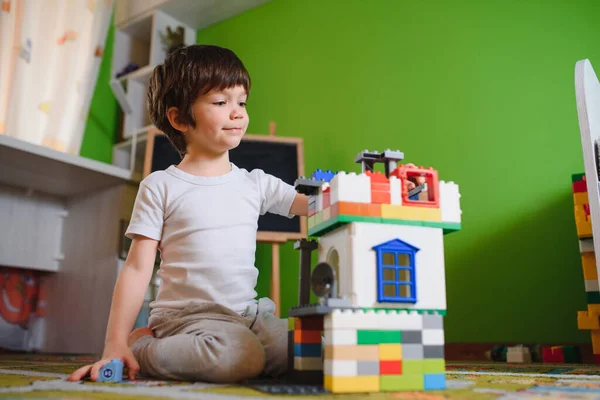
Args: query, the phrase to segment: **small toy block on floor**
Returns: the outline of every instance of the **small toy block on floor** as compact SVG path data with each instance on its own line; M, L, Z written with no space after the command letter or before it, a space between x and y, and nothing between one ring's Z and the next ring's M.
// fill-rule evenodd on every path
M529 348L524 346L516 346L512 347L509 347L507 351L507 363L532 363L532 357L531 352Z
M563 346L563 352L565 363L582 363L583 361L580 347L578 346Z
M101 368L98 374L97 382L109 382L116 383L122 381L123 373L123 362L119 359L112 359Z
M546 363L564 363L564 355L561 348L545 347L547 348L543 348L542 356L543 358L543 362Z
M582 363L582 358L581 351L579 346L554 346L543 348L543 352L542 355L544 363Z

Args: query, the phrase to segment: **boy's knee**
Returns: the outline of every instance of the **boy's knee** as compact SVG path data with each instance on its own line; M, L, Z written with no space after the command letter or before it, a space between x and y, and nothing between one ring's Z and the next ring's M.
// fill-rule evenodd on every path
M242 344L238 346L232 346L225 352L219 356L215 363L214 368L210 373L210 381L221 383L228 383L239 382L259 376L263 371L265 367L265 352L263 346L255 335L248 331L248 334Z

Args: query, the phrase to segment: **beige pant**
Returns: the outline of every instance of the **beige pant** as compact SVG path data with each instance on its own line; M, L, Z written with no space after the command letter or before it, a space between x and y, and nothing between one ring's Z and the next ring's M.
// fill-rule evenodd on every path
M258 376L262 373L275 377L285 373L287 368L287 320L277 318L274 314L274 303L267 297L250 306L242 316L224 306L212 303L199 303L191 302L185 309L171 311L151 316L149 325L156 337L145 336L132 345L132 350L140 366L140 374L160 379L213 382L220 383L241 381Z

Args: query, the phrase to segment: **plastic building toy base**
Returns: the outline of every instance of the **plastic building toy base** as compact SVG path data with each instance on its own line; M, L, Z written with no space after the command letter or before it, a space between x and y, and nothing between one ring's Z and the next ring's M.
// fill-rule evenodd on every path
M272 394L305 395L310 395L325 394L329 392L320 384L314 385L291 384L285 383L265 383L263 384L252 384L248 386L256 390L266 393Z

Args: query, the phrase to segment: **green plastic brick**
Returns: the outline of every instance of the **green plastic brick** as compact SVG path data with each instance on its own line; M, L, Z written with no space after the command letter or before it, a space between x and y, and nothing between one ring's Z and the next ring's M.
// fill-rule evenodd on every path
M564 346L562 347L564 358L565 363L582 363L582 357L581 353L580 348L579 346Z
M585 173L582 173L578 174L573 174L572 177L572 181L573 183L578 181L583 180Z
M387 224L397 225L418 226L423 226L423 221L415 220L407 220L388 218L381 218L381 222Z
M338 217L334 217L329 219L326 221L319 224L315 224L310 230L309 228L308 236L320 236L336 228L342 224L338 221Z
M357 330L357 345L366 344L398 344L402 342L402 331L386 330Z
M457 231L461 229L461 223L455 223L431 221L419 221L374 217L343 215L338 215L327 220L328 221L321 222L322 215L315 217L315 225L311 228L309 228L308 236L316 237L321 236L346 223L355 222L367 222L389 224L415 226L422 226L443 229L444 234L446 234Z
M391 309L387 308L381 308L375 307L373 308L360 308L364 311L386 311L388 314L399 313L404 311L409 312L416 312L419 314L437 314L441 315L445 317L446 315L446 310L423 309L405 308L395 308Z
M291 317L289 317L288 319L287 317L288 323L288 330L294 330L295 328L295 318Z
M380 391L395 391L418 390L424 390L424 375L420 374L414 375L384 375L380 376Z
M423 373L426 374L431 374L444 373L445 371L445 360L443 359L424 359L426 360L422 360L423 364Z
M600 304L600 292L586 292L587 298L587 304Z
M408 375L419 374L423 375L424 373L424 361L426 360L402 360L402 370L403 374Z

